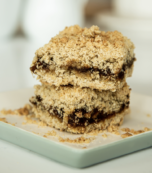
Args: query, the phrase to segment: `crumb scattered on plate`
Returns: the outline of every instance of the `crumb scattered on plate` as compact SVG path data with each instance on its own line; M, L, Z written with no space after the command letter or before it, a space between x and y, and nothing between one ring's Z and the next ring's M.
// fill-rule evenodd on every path
M130 132L130 129L128 128L122 128L121 130L125 132Z
M9 109L9 110L4 109L0 111L0 114L5 115L10 115L8 114L15 115L21 115L19 116L24 115L29 115L30 114L32 110L32 106L30 104L26 104L23 108L21 108L13 110Z
M95 138L95 137L86 138L83 136L79 137L75 139L63 138L59 136L58 138L60 142L64 142L73 143L81 144L84 143L88 143L92 142Z
M113 131L112 134L119 135L120 135L120 132L118 131Z
M122 134L121 136L122 138L126 138L134 135L132 135L132 134L127 132L127 133Z
M107 138L107 134L104 133L102 136L103 138Z

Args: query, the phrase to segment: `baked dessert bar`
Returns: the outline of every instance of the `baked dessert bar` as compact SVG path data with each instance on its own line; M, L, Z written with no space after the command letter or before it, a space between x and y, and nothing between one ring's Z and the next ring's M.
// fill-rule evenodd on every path
M46 83L50 85L60 86L63 85L72 85L83 88L84 87L88 87L93 89L104 90L108 90L115 91L123 86L126 82L126 78L132 76L133 67L135 59L134 49L134 45L127 37L123 36L120 32L116 31L112 32L108 32L100 31L97 26L93 26L90 28L82 28L77 25L73 26L67 27L56 36L50 40L50 42L37 50L33 61L31 65L30 69L32 73L37 75L37 79L39 79L41 83Z
M130 91L129 87L126 83L123 87L115 92L109 91L103 90L105 91L100 91L95 89L75 87L70 85L57 87L52 85L52 86L44 84L35 86L35 95L29 100L33 105L33 111L36 117L46 123L50 126L62 130L74 133L86 133L96 129L102 130L114 125L119 125L123 120L125 110L129 107L129 103Z

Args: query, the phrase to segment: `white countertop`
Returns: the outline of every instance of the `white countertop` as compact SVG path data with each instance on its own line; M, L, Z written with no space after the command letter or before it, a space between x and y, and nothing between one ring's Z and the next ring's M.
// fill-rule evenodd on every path
M31 173L64 172L87 172L87 173L95 171L96 172L104 172L108 173L115 172L119 173L120 172L128 173L129 172L148 173L152 172L152 165L151 167L152 159L152 148L150 148L140 151L118 158L83 169L78 169L66 166L56 162L43 157L32 152L9 143L2 140L0 140L0 173ZM31 41L21 37L14 39L3 42L0 43L0 58L2 63L0 63L0 79L1 83L0 87L0 91L5 91L29 87L33 86L37 81L33 79L29 69L35 50L42 45L36 43L32 43ZM134 91L152 96L152 57L152 48L151 50L152 40L145 43L140 43L136 42L136 56L138 61L136 62L133 77L128 80L131 87ZM145 45L145 47L142 46Z

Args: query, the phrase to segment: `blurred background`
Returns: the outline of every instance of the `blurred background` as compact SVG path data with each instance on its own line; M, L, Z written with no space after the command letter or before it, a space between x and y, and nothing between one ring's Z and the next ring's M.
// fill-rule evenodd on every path
M137 60L135 64L134 72L132 78L127 79L128 82L133 91L152 96L152 0L0 0L0 61L1 59L0 68L0 92L22 88L31 87L38 82L32 76L29 69L31 63L34 56L35 51L46 43L48 43L51 38L67 26L78 24L82 27L89 27L93 25L98 25L101 30L110 31L118 30L133 41L136 47L135 52Z

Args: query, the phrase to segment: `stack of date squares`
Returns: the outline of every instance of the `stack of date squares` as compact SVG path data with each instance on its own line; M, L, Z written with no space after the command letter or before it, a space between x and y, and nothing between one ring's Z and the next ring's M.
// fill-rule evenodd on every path
M77 25L73 26L67 27L56 36L50 40L50 42L37 50L30 69L33 74L37 75L37 78L42 84L34 86L36 95L29 99L33 106L33 110L35 117L44 122L49 126L60 130L75 133L87 133L96 130L104 130L114 126L118 126L122 124L126 110L129 108L130 98L130 89L126 82L126 78L132 75L135 58L134 49L134 44L126 37L117 31L109 32L100 31L97 26L93 26L90 28L82 28Z

